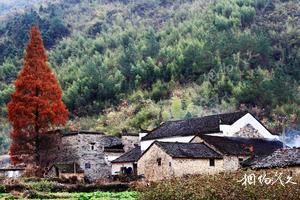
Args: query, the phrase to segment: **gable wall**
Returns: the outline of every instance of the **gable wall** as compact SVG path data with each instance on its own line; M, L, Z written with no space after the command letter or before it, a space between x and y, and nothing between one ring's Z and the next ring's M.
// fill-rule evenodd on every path
M111 164L110 162L111 156L116 157L122 154L114 155L116 154L110 155L105 155L104 150L105 141L102 139L106 136L99 134L100 135L92 134L75 134L77 135L66 136L62 137L62 141L60 149L59 159L56 160L56 162L67 163L74 162L78 163L83 170L86 177L91 180L95 180L101 178L107 178L111 173ZM91 168L85 168L85 163L90 163ZM95 143L93 151L91 148L91 143Z
M153 145L152 145L150 149L147 150L143 156L139 159L137 164L138 168L138 175L144 175L146 179L152 181L161 180L165 178L168 178L174 175L174 171L172 167L169 166L169 162L172 162L172 157L171 157L155 144ZM158 166L157 161L158 158L161 158L161 166Z
M122 143L124 146L124 151L127 152L133 149L134 147L135 149L135 145L139 145L139 136L133 136L129 135L127 136L123 136L121 137Z
M267 139L278 139L278 136L273 135L256 119L250 114L249 113L244 116L231 125L220 125L220 129L226 137L227 136L234 136L235 133L239 131L243 128L249 124L255 129L256 129L261 137Z

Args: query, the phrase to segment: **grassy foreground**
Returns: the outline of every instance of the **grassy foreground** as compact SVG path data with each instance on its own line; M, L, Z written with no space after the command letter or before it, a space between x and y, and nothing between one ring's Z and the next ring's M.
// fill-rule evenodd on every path
M273 170L271 171L259 171L255 172L251 171L245 171L234 173L223 174L212 176L189 176L182 178L175 178L171 180L168 180L157 183L153 183L150 187L145 189L141 194L140 199L145 200L161 200L165 199L170 200L180 200L184 199L187 200L210 199L216 200L219 199L253 199L284 200L291 199L295 200L300 198L300 176L292 175L291 181L297 184L285 183L287 180L287 176L290 174L289 170ZM242 185L240 181L244 178L245 174L248 175L254 174L256 178L255 184ZM282 180L285 185L281 185L280 181L276 179L281 172L283 173L281 177ZM261 180L264 184L259 184ZM271 182L275 182L273 186Z
M82 192L78 193L68 193L64 192L56 193L38 193L32 194L32 197L28 199L51 199L72 200L100 200L98 199L105 200L134 200L138 198L139 194L138 192L131 192L127 191L125 192L94 192L86 193ZM0 195L0 199L8 199L6 200L15 199L24 199L24 197L20 194L1 193Z

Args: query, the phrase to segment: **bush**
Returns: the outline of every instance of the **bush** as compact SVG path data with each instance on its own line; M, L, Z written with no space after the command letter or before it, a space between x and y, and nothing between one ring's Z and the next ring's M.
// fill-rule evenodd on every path
M214 175L210 175L206 176L202 175L189 176L181 178L177 178L170 180L154 183L142 193L140 199L145 200L151 200L170 199L174 200L187 199L255 199L298 199L300 195L299 186L290 183L283 186L278 182L272 185L262 185L257 181L255 184L244 186L241 181L246 173L249 175L253 173L256 174L256 180L259 175L263 175L265 171L240 171L242 172L229 173ZM283 182L289 173L289 170L273 170L266 172L268 178L272 177L276 179L276 171L279 175L282 171ZM300 176L293 175L292 181L299 184Z
M37 191L44 192L53 192L55 189L56 183L54 182L46 181L42 180L44 181L36 182L30 184L31 188Z
M6 188L5 185L1 184L0 187L0 193L5 193L6 192Z

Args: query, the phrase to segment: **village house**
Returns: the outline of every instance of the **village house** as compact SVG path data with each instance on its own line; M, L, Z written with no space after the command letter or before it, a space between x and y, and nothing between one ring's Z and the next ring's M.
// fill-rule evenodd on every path
M137 162L139 158L141 155L141 150L140 146L136 146L135 148L129 151L118 158L112 161L112 175L130 175L137 176Z
M218 153L206 145L202 143L189 143L167 142L162 142L156 141L145 151L142 154L138 160L137 164L138 168L138 174L143 174L147 180L152 181L162 180L162 179L192 174L212 174L217 173L223 171L223 162L222 155Z
M250 168L254 170L265 170L279 168L284 168L284 169L289 171L291 175L292 174L295 174L300 175L300 148L282 148L284 149L279 149L275 151L269 155L263 156L257 156L253 158L250 158L242 163L243 167Z
M211 135L227 137L236 137L253 138L278 139L278 136L274 135L257 119L251 114L246 112L234 112L232 113L220 114L201 117L193 118L185 120L168 121L163 123L158 127L148 133L141 133L141 150L144 151L155 141L170 142L178 142L189 143L195 136L200 135Z
M135 154L134 159L127 162L121 159L112 162L113 168L112 173L119 172L121 167L132 165L137 162L137 169L138 175L142 175L149 180L156 180L172 176L181 176L185 174L190 174L217 173L223 171L233 171L237 170L241 167L240 163L245 160L254 156L267 155L284 146L278 139L278 136L274 135L258 120L252 114L245 112L236 112L231 113L213 115L182 120L170 121L163 123L158 127L147 133L140 134L141 141L140 144L140 155ZM175 171L183 165L178 161L169 162L175 158L165 150L170 147L170 149L178 147L182 151L192 148L194 143L201 144L220 156L214 160L218 163L213 167L204 165L210 158L213 163L211 158L206 157L206 161L192 160L192 157L186 157L189 168L183 168L179 171ZM164 162L163 168L154 164ZM163 145L169 146L163 149ZM171 166L166 167L168 162ZM125 158L128 156L125 153ZM196 156L201 157L201 155Z
M277 140L268 140L260 138L254 138L232 137L227 137L204 135L200 135L194 137L191 141L191 143L203 143L210 147L223 156L223 162L224 166L223 167L225 171L233 171L238 170L241 166L241 162L255 156L261 156L268 155L279 149L283 147L283 143Z
M63 177L77 176L80 180L82 177L82 173L87 180L94 181L98 179L107 178L111 177L111 162L125 153L125 149L128 150L134 148L134 143L138 140L138 136L124 136L125 138L114 136L109 136L99 132L85 131L77 131L65 132L61 131L57 139L57 146L50 150L53 158L48 166L50 166L45 174L47 176ZM48 155L46 151L43 155ZM74 168L74 166L78 166L78 169Z
M11 164L10 160L10 156L8 155L1 155L0 158L0 177L16 178L22 176L25 170L25 166L23 165L16 165L16 166Z
M95 180L101 178L108 178L111 173L111 165L110 161L120 156L124 153L123 146L120 138L112 136L107 136L103 133L87 131L80 131L76 132L72 132L64 133L61 139L61 144L59 148L59 156L54 164L63 164L74 163L78 164L80 168L84 170L84 173L87 179L91 180Z

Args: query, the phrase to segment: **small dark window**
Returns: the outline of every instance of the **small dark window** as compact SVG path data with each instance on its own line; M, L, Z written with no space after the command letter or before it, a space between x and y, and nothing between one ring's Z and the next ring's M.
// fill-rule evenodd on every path
M85 168L87 169L91 168L91 164L89 163L85 163Z
M91 150L95 150L95 143L90 143Z
M161 158L158 158L157 161L158 166L161 166Z
M243 162L243 158L239 158L239 160L238 158L239 162Z
M215 166L215 159L209 159L209 166Z
M170 161L169 164L170 168L172 165L172 163Z

